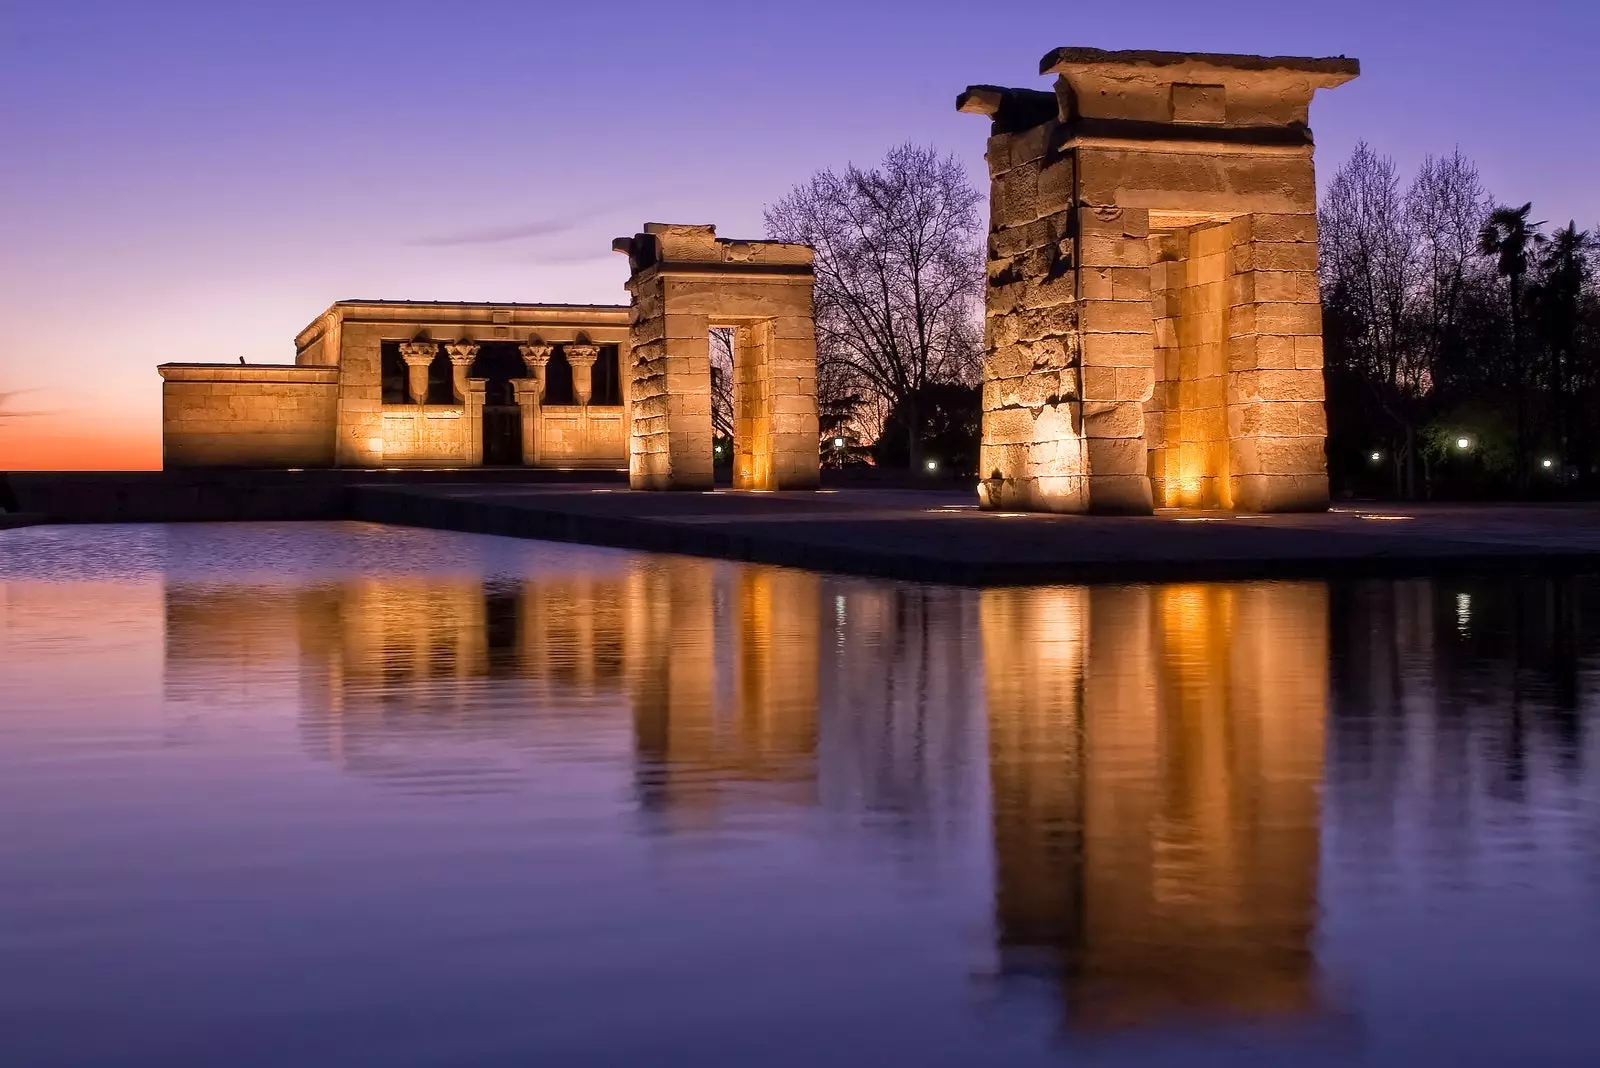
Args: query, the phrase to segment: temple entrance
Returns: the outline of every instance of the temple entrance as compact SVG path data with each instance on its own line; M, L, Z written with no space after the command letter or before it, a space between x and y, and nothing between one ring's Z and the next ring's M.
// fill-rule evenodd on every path
M483 465L488 466L515 466L523 464L522 445L522 413L519 405L486 403L483 412L482 424L483 442Z
M525 374L523 361L515 343L503 342L483 342L480 346L471 371L472 377L484 380L484 405L482 411L482 465L487 466L516 466L524 463L523 449L522 408L518 405L512 381Z

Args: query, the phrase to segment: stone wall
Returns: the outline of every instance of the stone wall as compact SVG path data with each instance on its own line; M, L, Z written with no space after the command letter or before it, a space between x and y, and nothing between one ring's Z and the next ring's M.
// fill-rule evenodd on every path
M158 368L163 378L163 463L165 468L208 467L325 467L333 462L337 375L333 370L309 367L166 364Z
M380 460L382 466L460 467L474 463L474 445L481 441L481 424L467 405L406 405L383 405L381 409L382 446Z
M626 408L619 406L544 405L538 411L541 422L540 465L554 467L619 469L626 466Z

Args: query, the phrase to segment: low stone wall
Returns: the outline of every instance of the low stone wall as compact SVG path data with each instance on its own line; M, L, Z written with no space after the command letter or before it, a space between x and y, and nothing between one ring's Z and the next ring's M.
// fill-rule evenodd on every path
M338 381L338 369L322 367L168 364L158 368L163 378L163 465L169 469L201 467L324 467L333 464Z
M387 466L420 466L463 467L474 463L473 450L474 435L481 435L481 426L467 405L403 405L383 405L382 420L382 461Z
M626 408L620 406L544 405L540 409L539 465L546 467L593 468L619 469L628 466L625 425Z

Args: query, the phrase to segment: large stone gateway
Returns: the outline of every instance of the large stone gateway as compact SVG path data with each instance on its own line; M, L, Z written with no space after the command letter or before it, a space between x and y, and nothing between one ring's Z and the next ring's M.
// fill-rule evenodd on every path
M713 484L713 434L709 330L718 327L733 327L734 488L747 490L814 489L819 483L818 427L813 309L813 250L807 245L718 239L712 226L649 223L634 237L616 239L612 248L629 256L631 375L630 485L635 489L710 489Z
M1320 305L1316 271L1316 195L1308 111L1313 93L1357 77L1358 62L1341 58L1283 58L1064 48L1045 55L1040 72L1057 74L1055 93L975 85L959 96L958 109L992 118L987 157L992 179L979 494L987 508L1072 512L1147 513L1157 506L1273 511L1321 510L1327 506Z

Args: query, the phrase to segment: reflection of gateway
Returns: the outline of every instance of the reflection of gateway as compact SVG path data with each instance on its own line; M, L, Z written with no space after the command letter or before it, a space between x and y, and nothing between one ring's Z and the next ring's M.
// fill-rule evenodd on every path
M1309 1009L1316 998L1311 940L1315 920L1327 651L1327 599L1321 584L985 591L982 612L989 699L998 935L1004 964L1011 969L1042 961L1063 971L1072 1018L1087 1025L1118 1026L1170 1015L1260 1014Z
M819 577L807 573L688 560L663 564L632 560L606 571L500 581L444 575L360 576L317 587L173 585L167 591L167 672L169 695L212 698L233 664L280 662L296 683L306 744L347 769L402 784L437 786L447 778L478 789L516 771L518 746L505 743L533 732L572 730L585 742L604 735L605 710L631 708L639 791L650 808L680 812L713 808L728 789L756 790L789 802L815 802Z

